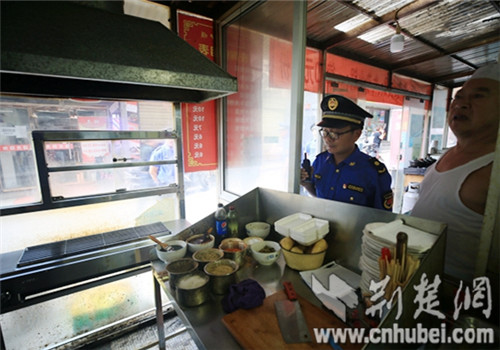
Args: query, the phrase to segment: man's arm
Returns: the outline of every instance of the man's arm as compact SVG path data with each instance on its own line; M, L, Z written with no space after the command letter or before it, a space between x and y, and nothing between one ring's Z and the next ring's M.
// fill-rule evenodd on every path
M159 184L158 175L158 167L156 166L150 166L149 169L149 173L154 182L158 185Z

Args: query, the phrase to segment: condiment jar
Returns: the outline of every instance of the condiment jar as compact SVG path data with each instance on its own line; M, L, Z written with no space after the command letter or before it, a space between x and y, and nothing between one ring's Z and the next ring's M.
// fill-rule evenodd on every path
M236 278L235 274L239 267L237 263L232 260L228 259L220 259L213 262L208 263L204 268L205 273L210 277L211 290L215 294L226 294L228 290L230 285L236 282Z

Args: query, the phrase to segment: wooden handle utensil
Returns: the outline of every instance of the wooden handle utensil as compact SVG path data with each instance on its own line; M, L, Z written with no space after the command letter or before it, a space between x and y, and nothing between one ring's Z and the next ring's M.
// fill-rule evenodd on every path
M407 252L408 235L404 232L399 232L396 237L397 238L396 249L396 258L399 263L401 266L401 271L405 271Z
M151 235L148 235L148 237L156 243L160 245L164 250L166 250L168 246L168 244L167 244L163 242L162 242L155 237Z

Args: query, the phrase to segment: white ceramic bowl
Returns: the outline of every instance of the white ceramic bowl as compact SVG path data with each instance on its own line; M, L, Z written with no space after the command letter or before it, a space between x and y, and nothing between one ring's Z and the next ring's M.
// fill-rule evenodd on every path
M281 254L281 247L279 243L272 241L263 241L261 242L257 242L251 245L252 256L259 264L264 265L270 265L274 263L278 259ZM273 248L275 252L259 252L266 247Z
M202 249L211 248L213 247L215 242L215 238L213 235L209 235L209 241L205 240L201 241L204 237L204 234L197 234L190 237L186 240L188 246L188 250L191 252L195 252L200 250Z
M249 246L257 242L262 242L263 240L263 238L254 236L250 237L246 237L243 241Z
M166 263L177 260L184 257L186 253L187 249L187 245L185 241L179 240L172 240L168 241L163 241L170 246L180 247L179 249L171 250L167 249L165 252L161 247L158 243L156 246L156 251L158 258L162 261Z
M252 236L259 237L263 239L264 239L269 235L270 229L270 224L269 224L265 222L253 222L249 223L245 226L247 235L250 237Z

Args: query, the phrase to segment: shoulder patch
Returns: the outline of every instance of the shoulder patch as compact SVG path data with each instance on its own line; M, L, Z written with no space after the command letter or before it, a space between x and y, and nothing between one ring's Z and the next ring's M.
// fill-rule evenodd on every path
M369 161L376 169L379 174L383 174L383 173L387 172L387 167L376 158L375 157L371 157L369 160Z
M393 208L393 192L391 191L386 193L383 196L383 204L384 208L388 210Z

